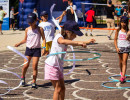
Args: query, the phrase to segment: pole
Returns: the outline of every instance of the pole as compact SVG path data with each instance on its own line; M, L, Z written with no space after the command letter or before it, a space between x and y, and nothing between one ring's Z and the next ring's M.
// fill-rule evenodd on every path
M21 30L24 30L24 28L23 21L24 23L23 17L24 11L23 4L24 0L20 0L20 1L22 4L22 21Z
M23 2L22 5L22 19L21 30L23 30Z

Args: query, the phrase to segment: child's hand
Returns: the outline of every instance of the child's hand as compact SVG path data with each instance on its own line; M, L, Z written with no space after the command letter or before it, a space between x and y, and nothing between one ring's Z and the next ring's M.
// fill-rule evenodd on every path
M19 45L20 44L15 44L15 47L18 47Z
M95 39L91 39L88 41L86 41L86 44L93 43L95 43L96 40Z
M79 45L85 48L86 48L86 42L79 41L78 44Z
M118 54L120 51L120 49L118 48L116 50Z
M44 49L43 47L41 54L42 56L45 55L46 51L45 47Z
M90 39L90 41L89 39L90 43L95 43L96 40L94 39Z

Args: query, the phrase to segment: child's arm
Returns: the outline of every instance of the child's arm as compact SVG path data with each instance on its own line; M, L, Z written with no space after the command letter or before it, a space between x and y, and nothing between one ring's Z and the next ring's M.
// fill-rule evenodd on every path
M55 19L60 21L58 22L60 23L61 22L63 18L66 14L66 11L63 11L63 12L60 16Z
M44 48L42 50L42 56L45 54L46 50L45 46L46 48L46 42L44 32L42 28L40 28L40 32L43 42L43 46Z
M59 23L60 23L65 15L66 15L66 11L63 11L62 15L59 17Z
M127 35L126 40L130 41L130 31L128 31Z
M85 49L86 45L87 44L88 44L92 42L92 43L96 40L92 39L89 41L74 41L66 39L63 39L61 36L58 40L58 43L68 45L81 46L83 46Z
M21 45L22 44L26 43L27 39L27 34L28 28L26 28L25 31L25 35L24 39L20 42L16 44L15 43L15 47L17 47Z
M121 52L120 51L118 47L117 46L117 41L118 37L119 29L117 29L115 34L114 43L117 53Z
M20 13L18 12L17 12L12 15L16 15Z

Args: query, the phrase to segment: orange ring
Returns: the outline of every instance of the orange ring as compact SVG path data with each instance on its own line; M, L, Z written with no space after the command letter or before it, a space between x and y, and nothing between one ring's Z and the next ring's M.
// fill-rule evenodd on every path
M105 30L118 30L116 29L104 28L92 28L82 27L78 27L81 29L92 29Z
M114 28L113 29L107 28L92 28L82 27L78 27L81 29L91 29L104 30L118 30ZM59 26L62 27L64 26Z

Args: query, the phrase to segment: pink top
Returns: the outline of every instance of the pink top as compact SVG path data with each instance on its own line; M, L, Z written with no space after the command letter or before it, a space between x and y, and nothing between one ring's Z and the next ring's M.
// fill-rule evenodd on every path
M31 49L32 47L32 49L35 48L41 48L41 42L40 44L41 35L38 31L38 28L34 29L35 30L28 29L27 34L27 39L26 46Z

